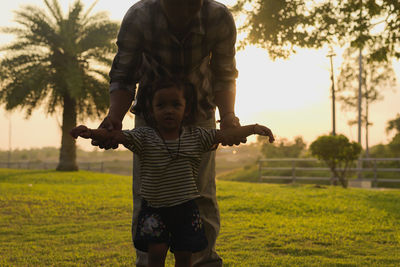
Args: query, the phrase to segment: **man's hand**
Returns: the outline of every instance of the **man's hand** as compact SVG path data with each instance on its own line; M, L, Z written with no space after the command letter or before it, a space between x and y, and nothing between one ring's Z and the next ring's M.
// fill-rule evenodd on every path
M113 116L107 115L102 122L98 128L102 128L106 129L110 132L114 130L121 130L122 128L122 124L121 120L111 117ZM108 139L103 142L99 142L95 140L92 140L91 144L95 146L98 146L103 149L103 148L107 150L111 148L114 149L118 148L118 144L115 140L111 139Z
M272 132L268 127L261 125L255 124L254 129L254 134L262 135L264 136L268 136L269 138L269 142L272 143L276 140L275 139Z
M233 112L231 112L226 114L221 117L220 125L220 129L223 130L239 127L240 125L239 118L237 118ZM247 142L247 138L238 138L233 136L229 136L225 141L221 143L224 146L228 145L231 146L235 144L235 145L239 145L241 143L245 143Z

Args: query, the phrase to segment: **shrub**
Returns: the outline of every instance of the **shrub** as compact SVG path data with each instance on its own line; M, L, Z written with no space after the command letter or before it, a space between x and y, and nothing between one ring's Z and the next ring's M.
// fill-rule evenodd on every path
M361 152L361 145L355 142L350 142L346 136L342 135L338 135L334 136L330 135L325 135L317 138L310 146L311 154L326 163L332 172L334 176L338 178L341 184L346 189L348 185L347 173L350 166L359 156Z

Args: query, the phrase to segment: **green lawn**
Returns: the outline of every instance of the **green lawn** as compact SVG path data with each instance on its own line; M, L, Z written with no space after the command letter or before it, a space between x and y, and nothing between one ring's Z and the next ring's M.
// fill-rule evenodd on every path
M311 185L296 186L218 181L217 186L222 222L222 226L217 248L227 266L400 266L400 190L381 191L334 187L319 188ZM133 248L131 244L130 227L132 202L130 177L86 172L60 173L53 171L12 170L0 169L0 266L129 266L134 264ZM173 264L169 256L168 265Z

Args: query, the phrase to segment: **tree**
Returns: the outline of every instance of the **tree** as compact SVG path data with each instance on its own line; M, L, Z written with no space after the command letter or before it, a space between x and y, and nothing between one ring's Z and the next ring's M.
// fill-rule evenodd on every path
M270 158L298 158L304 151L306 147L306 143L304 141L301 136L295 137L294 142L290 142L285 139L278 140L272 144L266 143L266 138L262 136L258 136L258 141L262 144L261 151L264 156Z
M392 139L388 146L390 150L396 158L399 154L400 156L400 114L397 114L396 118L392 120L388 121L388 125L386 129L387 132L395 131L396 133L394 137Z
M274 59L278 57L285 58L296 51L297 47L312 48L319 48L327 44L343 46L347 44L356 48L369 47L368 59L375 61L388 61L391 57L400 59L400 18L399 14L400 4L399 0L383 0L379 1L369 0L323 0L319 1L301 0L288 1L284 0L259 0L254 3L250 0L238 0L236 4L232 9L236 14L244 12L247 17L247 22L240 28L248 33L248 37L242 45L251 44L256 44L268 50L270 57ZM247 11L245 7L252 4L251 10Z
M400 153L400 133L397 133L392 139L388 145L388 146L394 157L399 157Z
M76 126L77 120L99 117L104 114L108 107L108 75L107 71L112 62L111 55L117 50L112 42L115 38L119 25L110 21L105 13L90 14L96 2L84 12L83 5L80 0L76 0L65 17L57 0L44 0L46 10L33 6L26 6L15 12L18 27L4 28L3 32L16 35L16 41L0 49L6 54L1 60L0 79L0 103L4 103L7 110L11 110L19 107L26 110L26 116L29 117L34 109L44 104L48 114L53 114L62 108L62 137L59 162L57 170L77 170L75 140L68 135L69 130Z
M310 146L310 150L312 155L323 161L327 164L334 176L338 178L341 184L346 189L348 185L347 173L351 163L358 159L358 157L361 152L361 145L355 142L350 142L346 136L342 135L338 135L334 136L330 135L325 135L317 138Z
M388 121L386 130L387 132L388 133L394 130L395 131L396 131L398 135L400 132L400 114L397 114L396 118L392 120Z
M372 124L369 119L369 115L370 105L384 98L380 92L384 89L395 88L396 84L396 76L391 64L386 62L368 61L364 59L363 61L362 84L363 91L362 92L363 106L362 123L366 129L365 134L366 152L367 158L369 153L369 128ZM358 83L359 77L358 70L358 66L353 63L357 61L358 55L358 51L353 48L347 48L344 54L344 61L341 67L341 71L338 80L338 101L343 103L342 109L358 111ZM357 119L348 121L350 125L356 124L358 123Z

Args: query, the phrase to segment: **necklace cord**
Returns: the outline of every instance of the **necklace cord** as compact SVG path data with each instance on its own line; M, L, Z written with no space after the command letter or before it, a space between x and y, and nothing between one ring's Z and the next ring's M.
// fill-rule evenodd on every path
M180 127L178 142L178 147L175 158L172 152L169 148L165 141L164 137L161 134L158 130L157 128L157 131L163 142L163 143L167 150L172 160L178 159L180 150L181 138L181 129Z

